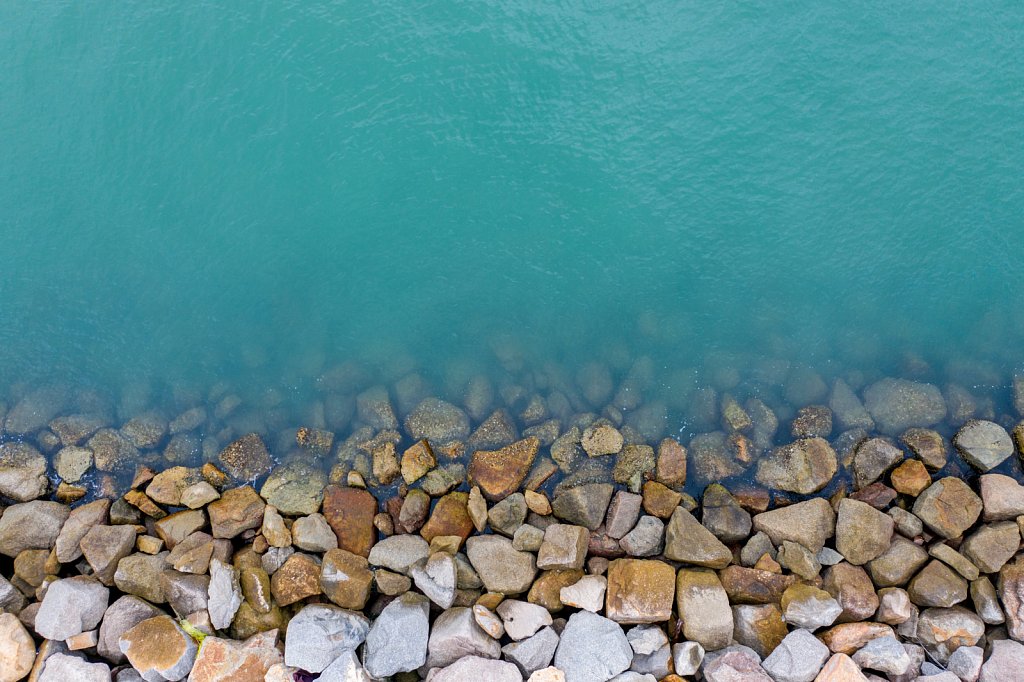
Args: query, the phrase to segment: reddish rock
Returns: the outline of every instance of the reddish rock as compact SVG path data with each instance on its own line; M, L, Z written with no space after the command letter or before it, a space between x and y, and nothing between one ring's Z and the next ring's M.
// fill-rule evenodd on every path
M720 571L720 578L731 603L738 604L760 604L779 603L783 593L796 582L797 578L793 575L782 575L763 570L733 565Z
M474 526L468 511L468 493L462 492L452 492L439 499L435 505L430 517L420 530L420 535L430 543L437 536L458 536L465 540L473 530Z
M221 498L211 503L207 506L214 538L232 538L247 530L261 528L265 503L251 486L241 486L224 492Z
M471 484L479 486L485 497L493 501L499 500L517 491L529 472L539 448L540 442L536 437L530 437L516 442L498 450L489 451L481 450L474 452L469 469L469 477Z
M879 637L894 636L894 631L889 625L873 622L857 622L837 625L822 633L819 638L826 644L833 653L843 653L850 656L870 641Z
M245 641L241 642L209 636L204 639L195 663L189 677L190 682L263 682L268 669L275 664L283 663L283 656L276 647L277 630L257 634Z
M323 514L338 538L339 548L367 558L376 538L373 520L378 510L377 502L371 493L363 489L330 485L325 490L323 505Z
M657 460L655 476L658 481L670 487L680 487L685 485L687 472L687 449L672 438L665 438L658 446Z
M896 491L880 482L875 482L851 494L849 498L866 503L875 508L881 510L886 509L897 496Z

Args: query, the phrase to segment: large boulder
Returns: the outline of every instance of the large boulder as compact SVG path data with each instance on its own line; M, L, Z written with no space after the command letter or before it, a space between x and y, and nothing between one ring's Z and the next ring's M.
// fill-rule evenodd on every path
M1013 443L1008 432L1000 425L990 421L980 420L970 420L958 431L953 440L953 444L964 458L976 468L983 472L987 472L1000 464L1012 455L1014 451Z
M829 483L837 472L838 464L836 454L827 441L819 437L801 439L789 444L774 449L766 456L759 460L756 478L758 482L767 487L806 495L819 491Z
M897 435L911 427L926 427L940 422L946 415L946 405L940 389L932 384L916 382L902 379L885 378L869 386L864 392L865 406L881 432L891 435Z
M46 476L47 466L46 459L33 447L27 443L7 442L0 445L0 496L7 497L19 502L27 502L41 497L47 491L48 481Z
M605 682L628 669L633 658L633 651L620 625L606 618L587 611L581 611L571 615L564 628L554 658L554 666L565 673L565 682Z

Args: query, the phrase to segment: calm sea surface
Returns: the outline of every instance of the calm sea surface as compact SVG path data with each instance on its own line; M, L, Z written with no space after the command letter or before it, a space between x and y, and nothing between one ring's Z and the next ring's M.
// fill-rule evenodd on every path
M125 385L187 386L303 393L340 362L358 364L385 383L418 371L437 393L451 394L476 372L542 391L592 363L669 394L709 382L727 390L749 380L785 385L796 371L869 379L884 372L1003 389L1024 353L1024 6L1019 2L821 3L595 2L173 2L0 2L0 392L24 393L26 383L58 380L119 393Z

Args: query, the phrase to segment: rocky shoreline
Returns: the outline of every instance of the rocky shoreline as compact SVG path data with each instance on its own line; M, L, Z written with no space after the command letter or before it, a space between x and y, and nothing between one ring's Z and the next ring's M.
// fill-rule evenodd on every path
M1024 433L1024 379L1013 381L1016 414L1001 413L989 402L923 382L885 378L862 386L837 378L815 402L784 410L715 390L701 398L714 426L682 443L634 416L646 406L620 387L595 411L576 410L564 392L469 392L459 405L395 385L368 387L355 394L344 440L320 418L303 427L246 431L237 396L222 391L211 408L184 404L172 418L152 409L119 421L90 394L61 395L53 388L26 390L1 413L0 463L0 680L358 681L387 679L548 681L665 680L832 682L853 680L997 682L1020 679L1024 668L1024 487L1019 482Z

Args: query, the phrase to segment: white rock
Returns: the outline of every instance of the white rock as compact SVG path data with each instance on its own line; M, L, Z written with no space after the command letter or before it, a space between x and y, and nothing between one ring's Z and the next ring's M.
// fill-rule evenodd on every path
M435 670L428 678L429 682L522 682L522 677L514 664L508 662L473 656L468 656L447 667Z
M451 607L455 599L458 575L455 561L452 556L444 552L437 552L430 556L423 566L415 565L409 569L409 574L418 589L432 601L443 609Z
M989 657L981 667L979 682L1018 682L1024 672L1024 644L1011 640L993 640L991 644L991 651Z
M552 624L552 618L550 612L542 606L519 600L503 600L496 609L497 614L501 617L507 634L513 640L521 640L534 634L541 628Z
M586 575L577 582L571 585L561 588L560 593L560 601L567 606L584 609L596 613L603 608L608 579L604 576L592 575Z
M474 618L478 626L494 639L499 639L504 635L505 631L504 626L500 618L484 605L480 604L476 604L472 608Z
M303 517L297 518L294 522L291 529L293 544L300 549L312 552L323 553L338 547L337 537L322 514L315 513Z
M700 667L704 657L705 652L703 648L699 643L691 641L685 641L672 646L674 666L676 674L683 676L694 676Z
M559 637L551 627L545 627L532 636L523 640L505 645L501 650L505 658L516 665L524 676L531 674L550 665L559 641Z
M536 671L530 675L527 682L565 682L565 676L563 672L554 666L549 666L549 667Z
M361 614L331 605L311 604L303 607L289 623L286 635L285 650L285 664L311 672L321 672L345 651L353 651L366 639L370 628L368 619Z
M31 636L15 615L8 613L0 613L0 682L15 682L24 678L30 671L35 660L36 650L35 644Z
M374 622L367 636L364 651L364 667L371 676L380 678L417 669L426 662L429 631L429 599L412 592L406 592L386 606Z
M629 643L635 654L642 655L650 655L657 651L669 643L669 639L660 626L652 624L645 624L636 626L627 631L626 636Z
M980 675L984 657L984 650L977 646L962 646L953 651L948 660L946 668L965 682L976 682Z
M554 665L565 673L566 682L603 682L628 669L633 657L633 652L619 624L611 620L587 611L580 611L570 617L563 630L554 659Z
M373 682L373 680L361 665L354 651L348 650L337 657L320 675L317 682Z
M798 629L789 633L768 657L763 661L762 666L777 682L812 682L830 656L829 648L806 629Z
M448 666L465 656L477 656L494 659L499 658L501 651L500 645L477 625L471 609L464 607L449 608L434 621L428 640L428 652L426 668L440 668Z
M885 636L871 640L852 656L853 661L862 667L896 676L906 673L912 662L910 657L900 642L894 636Z
M229 627L242 602L242 595L238 571L230 565L213 558L210 564L210 582L208 588L208 604L207 608L213 627L219 631Z
M64 640L87 631L97 628L108 605L110 590L90 576L76 576L53 582L48 588L36 616L35 625L36 632L46 639L57 640Z
M370 565L383 567L393 571L407 575L412 565L419 561L427 559L429 555L429 543L418 535L412 534L399 534L385 538L372 546L368 559Z
M56 653L47 658L41 673L36 682L109 682L111 678L110 668L104 663L91 663L80 657L61 653Z

